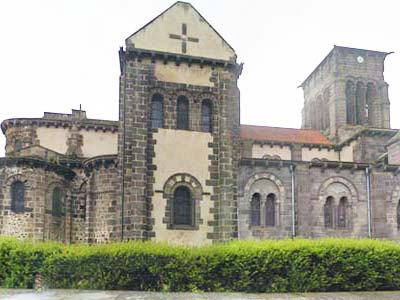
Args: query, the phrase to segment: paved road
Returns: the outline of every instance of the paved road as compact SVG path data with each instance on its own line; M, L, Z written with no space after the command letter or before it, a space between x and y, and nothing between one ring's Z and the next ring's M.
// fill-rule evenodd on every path
M283 300L291 299L296 300L318 300L316 299L328 300L400 300L400 292L378 292L374 293L366 292L342 293L309 293L305 294L301 293L289 294L251 294L229 293L162 293L107 291L87 291L65 290L50 290L39 293L28 290L18 290L0 289L0 300L201 300L205 299L212 300Z

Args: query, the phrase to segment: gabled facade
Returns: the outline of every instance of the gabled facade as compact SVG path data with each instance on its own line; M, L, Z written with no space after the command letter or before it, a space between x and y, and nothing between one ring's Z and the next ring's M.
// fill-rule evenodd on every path
M37 240L58 240L66 242L99 243L133 239L163 241L185 244L203 244L243 238L263 239L267 238L345 236L399 239L400 214L399 141L397 130L390 129L388 87L383 77L383 63L387 53L336 46L302 84L305 97L302 129L281 128L240 124L240 96L237 84L242 68L233 49L189 3L177 2L128 38L119 52L120 78L119 121L88 119L84 111L73 110L71 114L45 113L44 117L35 119L17 118L3 121L1 128L6 137L6 157L0 159L0 234Z

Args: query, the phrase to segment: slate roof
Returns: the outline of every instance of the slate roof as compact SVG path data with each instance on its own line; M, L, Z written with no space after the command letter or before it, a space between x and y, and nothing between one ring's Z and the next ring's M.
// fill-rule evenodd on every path
M283 143L290 143L313 144L317 144L331 146L334 144L326 137L320 131L311 129L303 129L285 128L264 126L246 125L241 125L240 135L243 140L269 141Z

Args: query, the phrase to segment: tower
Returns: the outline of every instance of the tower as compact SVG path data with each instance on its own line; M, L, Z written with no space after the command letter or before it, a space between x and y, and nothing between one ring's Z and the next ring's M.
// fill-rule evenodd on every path
M369 128L386 129L390 128L390 105L388 97L388 85L384 79L384 61L386 56L391 53L335 46L332 50L301 85L304 91L303 128L319 129L338 143L353 133L363 128Z
M120 49L120 130L118 151L121 189L121 236L125 239L147 239L177 241L184 239L193 244L231 239L237 236L236 206L239 123L239 94L237 83L241 68L236 62L236 55L233 49L189 3L177 2L153 20L126 39L126 49Z

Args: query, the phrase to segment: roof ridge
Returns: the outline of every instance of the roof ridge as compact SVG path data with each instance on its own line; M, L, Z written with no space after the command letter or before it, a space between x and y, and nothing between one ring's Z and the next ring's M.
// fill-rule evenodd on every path
M296 130L311 131L315 132L316 131L321 133L322 134L318 129L304 128L300 128L282 127L276 126L260 125L244 124L240 124L240 126L248 126L259 127L270 128L285 129Z

